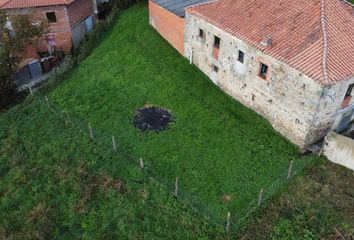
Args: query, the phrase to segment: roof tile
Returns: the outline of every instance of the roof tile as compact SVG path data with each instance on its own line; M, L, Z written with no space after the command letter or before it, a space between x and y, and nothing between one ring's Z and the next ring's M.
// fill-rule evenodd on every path
M212 2L198 6L187 8L188 13L196 15L236 37L254 46L260 50L282 61L325 85L330 85L342 80L346 80L354 75L354 8L341 0L299 0L295 1L283 0L217 0ZM269 46L264 46L260 43L266 36L271 36L273 43Z
M55 5L66 5L71 3L75 1L76 0L0 0L0 8L3 9L25 8L30 7L46 6Z

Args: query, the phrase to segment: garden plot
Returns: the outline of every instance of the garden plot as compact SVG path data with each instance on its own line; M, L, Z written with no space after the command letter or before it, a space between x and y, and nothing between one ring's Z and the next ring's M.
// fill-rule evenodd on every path
M148 6L143 3L135 6L122 13L112 32L94 52L59 86L49 93L49 99L64 109L86 121L108 137L115 135L118 147L124 149L135 159L142 159L158 173L165 182L172 184L179 178L180 191L197 203L203 205L212 216L225 220L228 210L237 219L243 217L249 208L256 204L261 188L265 193L273 192L286 180L290 162L293 162L293 170L296 171L314 160L315 156L300 156L298 149L277 133L265 119L236 101L227 96L220 90L201 72L180 55L148 25ZM136 110L146 105L161 106L173 113L173 121L166 130L156 133L152 131L142 131L136 128L133 123Z
M224 230L214 228L198 214L183 206L158 182L145 177L138 164L134 165L118 151L114 152L95 136L94 140L90 138L86 123L76 122L72 115L69 122L63 111L56 111L54 105L49 109L45 101L37 99L30 99L9 112L0 115L0 189L1 193L0 212L0 239L163 239L169 239L172 235L174 239L196 239L221 238Z

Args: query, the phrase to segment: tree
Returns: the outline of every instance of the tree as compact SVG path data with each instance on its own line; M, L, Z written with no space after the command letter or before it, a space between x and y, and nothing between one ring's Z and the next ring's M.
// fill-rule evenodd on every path
M0 10L0 109L10 103L14 96L14 91L15 85L13 76L22 57L25 49L29 44L35 44L46 31L47 29L47 23L43 21L40 23L34 19L32 15L22 15L8 16L5 11Z

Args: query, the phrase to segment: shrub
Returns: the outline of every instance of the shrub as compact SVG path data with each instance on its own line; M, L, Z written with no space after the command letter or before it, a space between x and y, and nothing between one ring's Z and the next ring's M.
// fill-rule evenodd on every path
M79 48L75 49L73 55L73 65L75 66L89 55L102 40L105 35L111 28L117 18L119 14L119 9L115 7L114 7L108 17L104 20L99 20L94 30L86 35L86 36L80 44Z

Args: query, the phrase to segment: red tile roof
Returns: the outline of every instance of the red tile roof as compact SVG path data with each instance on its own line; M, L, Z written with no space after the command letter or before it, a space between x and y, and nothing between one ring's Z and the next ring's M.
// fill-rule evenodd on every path
M25 8L32 7L44 6L59 5L64 5L69 4L75 1L76 0L0 0L0 8L3 9Z
M244 41L254 46L260 50L280 60L325 85L331 85L354 76L354 7L340 0L221 0L217 0L206 4L190 7L186 11L207 21L219 28ZM260 43L267 37L271 37L272 44L265 46Z

